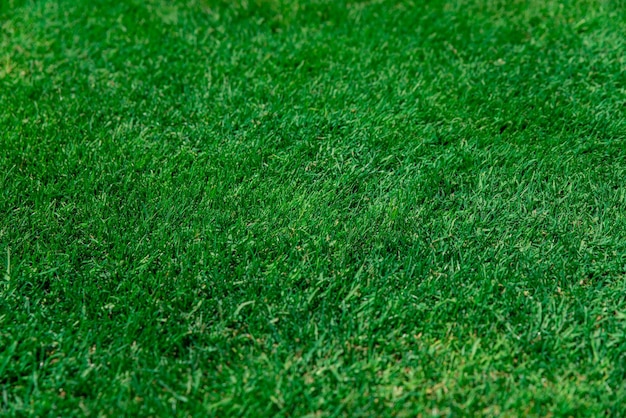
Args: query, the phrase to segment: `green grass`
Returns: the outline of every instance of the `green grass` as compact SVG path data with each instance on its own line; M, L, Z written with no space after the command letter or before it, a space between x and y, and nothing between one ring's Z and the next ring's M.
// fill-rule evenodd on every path
M618 416L626 412L626 7L620 0L439 1L221 0L3 0L0 4L0 414L12 416L134 415L253 416L458 416Z

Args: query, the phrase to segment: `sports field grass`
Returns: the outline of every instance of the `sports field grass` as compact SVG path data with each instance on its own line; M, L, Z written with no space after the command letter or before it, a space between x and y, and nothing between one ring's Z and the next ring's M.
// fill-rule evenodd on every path
M75 416L89 415L296 416L534 416L620 416L626 411L626 6L619 0L438 1L222 0L1 0L0 5L0 415Z

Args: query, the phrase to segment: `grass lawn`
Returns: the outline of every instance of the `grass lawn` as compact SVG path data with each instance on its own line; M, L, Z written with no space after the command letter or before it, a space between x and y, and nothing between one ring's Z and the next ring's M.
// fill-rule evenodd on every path
M621 0L458 0L454 1L262 0L1 0L0 5L0 415L17 416L390 416L618 416L626 412L626 6Z

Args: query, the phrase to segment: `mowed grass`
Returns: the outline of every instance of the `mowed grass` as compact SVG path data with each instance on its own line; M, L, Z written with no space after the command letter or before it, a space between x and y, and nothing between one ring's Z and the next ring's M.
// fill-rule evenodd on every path
M3 415L382 416L521 416L620 416L626 410L626 10L619 0L444 1L258 0L237 1L93 0L9 0L0 2L0 411Z

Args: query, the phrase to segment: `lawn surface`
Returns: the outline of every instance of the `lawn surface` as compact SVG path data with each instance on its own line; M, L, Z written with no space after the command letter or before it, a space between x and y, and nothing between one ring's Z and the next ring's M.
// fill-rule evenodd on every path
M286 416L459 415L618 416L626 411L626 8L620 0L439 1L221 0L1 0L0 5L0 413L8 415L102 415Z

